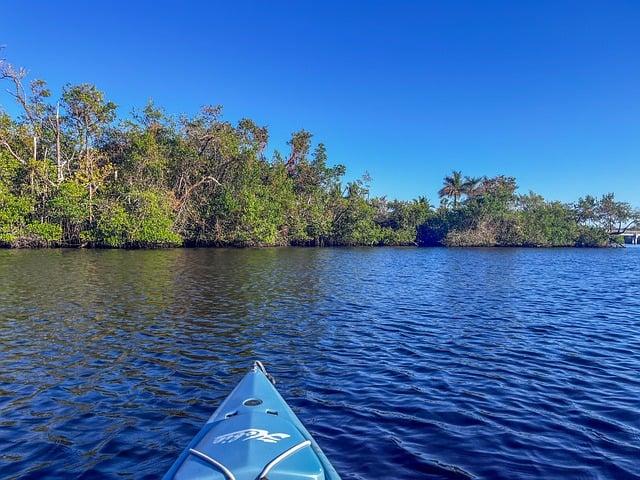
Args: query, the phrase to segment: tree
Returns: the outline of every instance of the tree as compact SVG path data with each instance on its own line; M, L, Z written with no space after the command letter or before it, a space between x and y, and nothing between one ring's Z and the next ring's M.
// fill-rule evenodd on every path
M518 218L518 226L522 244L526 246L570 246L575 245L579 231L574 212L571 206L558 202L546 202L544 198L531 192L529 195L520 196L518 200L520 211Z
M618 235L623 233L635 223L635 215L629 203L616 201L614 193L609 193L602 196L595 210L596 217L599 224L605 228L611 235Z
M36 204L41 210L49 197L55 184L52 179L49 157L53 150L52 141L54 137L52 117L52 107L46 103L51 94L47 87L46 82L38 79L31 81L28 88L23 87L23 82L28 72L23 68L16 68L5 60L0 58L0 80L7 80L12 87L8 90L9 95L15 100L22 114L14 121L4 114L0 125L0 146L22 165L28 177L30 194L37 199ZM61 158L58 151L58 164Z
M342 201L333 226L332 243L340 245L380 245L383 239L383 233L381 227L375 222L377 210L375 203L367 200L369 192L368 177L366 174L364 178L351 182L347 186L347 195Z
M88 231L89 212L90 210L88 190L84 184L75 179L71 178L61 183L56 193L49 203L48 207L51 215L56 222L61 225L63 232L62 240L69 245L79 245L84 243L83 232Z
M291 221L290 228L291 241L295 244L302 245L323 245L331 235L332 224L337 214L337 207L340 203L341 195L340 180L345 170L342 165L328 166L328 158L326 147L321 143L316 146L310 159L307 154L295 153L295 149L307 150L306 141L310 139L307 132L296 132L289 143L292 149L289 158L294 157L298 159L294 164L288 163L286 167L293 184L295 197L289 217Z
M480 193L479 188L483 181L486 180L486 177L471 177L467 176L464 180L462 187L462 192L468 197L472 197Z
M286 163L288 171L293 172L297 164L306 161L308 153L310 149L312 134L304 129L293 133L287 144L290 146L290 154Z
M461 171L453 171L452 174L445 177L443 182L443 186L438 193L441 198L453 198L453 206L455 209L458 205L458 201L465 191L465 183Z
M89 223L93 222L94 197L97 190L101 188L106 178L113 170L108 158L97 147L98 139L105 129L115 118L116 105L112 102L105 100L104 94L91 84L82 84L74 86L67 85L64 89L62 96L63 106L67 113L67 121L74 134L69 136L74 139L75 146L74 151L78 158L76 174L76 178L88 191L88 215Z

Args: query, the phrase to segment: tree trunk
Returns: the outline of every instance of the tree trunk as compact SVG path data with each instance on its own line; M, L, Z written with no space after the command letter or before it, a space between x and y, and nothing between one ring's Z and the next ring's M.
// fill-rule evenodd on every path
M93 221L93 204L93 185L89 183L89 222L92 223Z
M64 179L63 168L61 154L60 126L59 107L58 103L56 111L56 148L57 170L57 180L59 185Z

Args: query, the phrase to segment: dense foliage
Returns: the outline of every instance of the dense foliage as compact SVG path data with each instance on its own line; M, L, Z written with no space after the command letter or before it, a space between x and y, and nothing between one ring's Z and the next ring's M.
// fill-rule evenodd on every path
M516 181L513 177L477 178L463 177L459 171L445 177L444 185L440 192L442 202L440 208L418 228L418 242L425 246L515 246L538 247L583 246L605 246L621 241L617 236L633 226L639 215L627 203L616 201L613 194L608 194L599 199L589 196L580 199L574 204L551 202L532 192L526 195L518 195Z
M152 103L122 120L116 119L116 105L92 84L66 86L59 100L53 101L46 83L38 79L25 86L26 72L0 59L0 77L5 81L20 113L13 115L0 108L0 245L17 247L52 246L148 247L180 245L247 246L274 245L551 245L604 245L623 216L631 217L632 211L609 196L597 201L588 196L575 206L546 202L537 195L518 196L514 179L502 177L491 179L463 178L459 171L446 178L440 196L453 199L434 210L425 198L403 201L369 197L368 177L344 184L345 167L330 164L324 144L313 145L311 133L304 130L293 133L284 154L277 151L267 159L268 129L246 118L234 124L223 119L221 106L208 106L192 117L167 115Z

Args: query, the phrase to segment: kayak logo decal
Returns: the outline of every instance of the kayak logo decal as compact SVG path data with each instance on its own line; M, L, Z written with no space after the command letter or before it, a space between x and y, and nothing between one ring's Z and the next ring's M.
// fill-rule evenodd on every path
M279 441L290 437L290 435L283 433L271 433L266 430L260 429L244 429L215 437L213 441L214 444L225 444L240 440L245 441L252 440L256 440L268 443L276 443Z

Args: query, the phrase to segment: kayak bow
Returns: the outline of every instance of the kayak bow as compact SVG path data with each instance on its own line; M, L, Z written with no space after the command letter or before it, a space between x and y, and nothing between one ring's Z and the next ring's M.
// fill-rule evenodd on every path
M261 480L265 479L274 480L340 480L339 476L317 444L275 388L272 380L260 362L256 361L253 367L214 413L165 475L163 480Z

